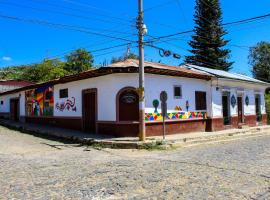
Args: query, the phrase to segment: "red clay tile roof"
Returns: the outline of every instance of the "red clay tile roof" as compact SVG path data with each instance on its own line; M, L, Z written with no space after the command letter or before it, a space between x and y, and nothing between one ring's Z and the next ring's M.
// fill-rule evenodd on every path
M29 81L23 80L0 80L0 85L6 85L15 86L22 87L31 85L35 84Z
M172 66L160 63L145 61L144 64L145 68L150 67L158 69L163 69L177 71L191 74L198 75L205 75L205 73L198 72L193 70L190 70L186 68L179 66ZM114 63L108 66L109 67L138 67L139 63L139 61L134 59L127 59L126 61Z
M0 95L8 94L31 89L47 85L52 85L59 84L76 81L91 78L112 74L117 73L138 73L139 70L138 65L138 60L129 59L125 61L112 64L106 67L102 67L97 69L93 69L80 73L73 75L66 76L58 79L53 80L43 83L31 85L1 93ZM172 76L192 78L206 80L211 80L212 76L202 73L191 70L181 67L170 66L158 63L150 62L145 62L145 73L152 74Z

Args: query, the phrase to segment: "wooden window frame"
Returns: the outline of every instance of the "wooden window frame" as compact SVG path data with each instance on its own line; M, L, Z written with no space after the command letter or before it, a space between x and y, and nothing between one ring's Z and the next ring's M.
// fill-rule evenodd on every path
M180 85L174 85L173 87L173 91L174 99L182 99L182 86ZM180 96L176 96L175 94L175 90L176 88L180 88Z
M207 110L207 92L205 91L195 91L195 107L196 111L202 111ZM200 97L196 95L199 94L204 94L204 97L205 101L201 101L204 99L199 99L197 100L198 97ZM199 102L201 103L198 103ZM205 103L202 103L203 102Z
M69 94L69 92L68 88L63 88L65 89L59 89L59 99L68 98ZM61 93L61 91L65 91L66 90L67 91L67 95L66 96L62 96Z

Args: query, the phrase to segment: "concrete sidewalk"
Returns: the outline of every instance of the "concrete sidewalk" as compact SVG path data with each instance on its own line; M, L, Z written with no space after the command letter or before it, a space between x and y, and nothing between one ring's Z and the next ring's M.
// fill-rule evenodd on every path
M118 138L111 136L107 135L86 133L84 132L44 125L28 123L14 122L15 121L0 119L0 125L10 128L18 130L22 132L33 134L38 136L51 137L71 142L80 143L86 145L98 145L102 147L118 148L129 149L131 148L136 149L174 148L195 145L203 143L216 142L232 140L247 137L261 136L266 134L270 134L270 126L262 126L240 129L231 129L222 131L214 132L199 132L184 134L180 134L170 135L166 136L166 140L164 142L162 137L158 136L152 137L147 137L146 142L140 142L138 138L130 137L124 137Z

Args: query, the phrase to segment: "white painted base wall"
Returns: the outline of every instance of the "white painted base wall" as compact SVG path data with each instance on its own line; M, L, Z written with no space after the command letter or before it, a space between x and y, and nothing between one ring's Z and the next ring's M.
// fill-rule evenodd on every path
M16 93L12 94L9 94L4 96L0 96L0 102L3 101L3 105L0 104L0 113L6 113L10 112L10 99L15 98L19 98L20 102L19 107L20 105L20 116L25 116L25 92L23 91L21 92Z

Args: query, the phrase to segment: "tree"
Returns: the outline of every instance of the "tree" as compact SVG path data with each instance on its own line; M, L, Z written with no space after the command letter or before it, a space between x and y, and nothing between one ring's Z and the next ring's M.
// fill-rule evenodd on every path
M90 69L94 66L93 65L94 60L92 54L87 51L88 50L82 49L77 49L66 56L66 64L64 68L64 69L73 74L85 71Z
M223 48L229 41L223 38L227 33L222 26L222 13L219 0L196 0L196 11L194 16L196 25L194 30L195 34L192 36L192 40L188 43L193 49L189 51L193 54L190 56L186 56L185 63L211 68L229 71L233 62L228 62L230 50Z
M58 78L62 77L69 74L70 73L63 68L65 63L57 59L46 59L41 63L32 65L25 69L25 70L22 74L22 78L33 82L43 82Z
M137 55L133 53L129 53L128 55L117 57L113 57L111 61L111 63L114 63L124 61L128 59L138 59L138 56Z
M0 79L3 80L12 80L10 79L16 80L23 79L23 75L22 77L24 71L28 68L30 67L25 65L21 65L19 66L12 66L1 69L0 74Z
M249 62L252 66L252 71L254 78L264 81L270 82L270 43L268 42L259 42L255 47L251 47L250 49L249 58Z

